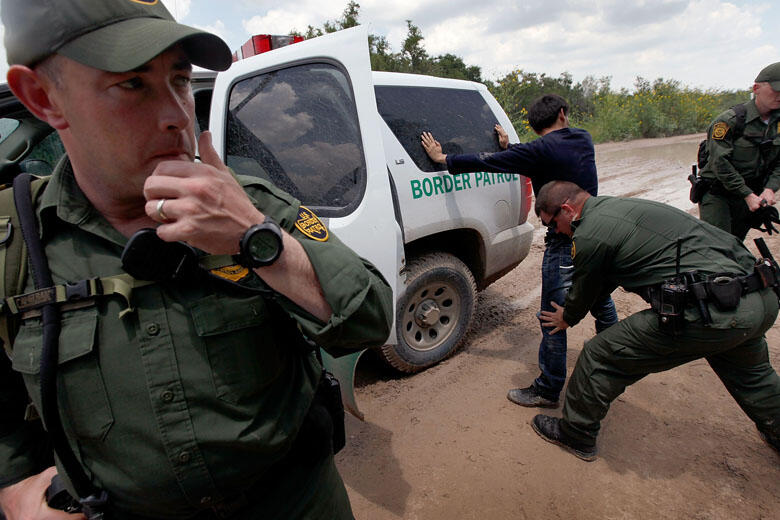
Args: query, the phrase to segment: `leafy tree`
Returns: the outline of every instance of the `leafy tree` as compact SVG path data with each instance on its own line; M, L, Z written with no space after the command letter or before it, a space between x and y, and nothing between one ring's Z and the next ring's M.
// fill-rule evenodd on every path
M422 45L423 36L419 28L410 21L412 20L406 20L408 30L407 35L402 45L401 59L406 61L410 72L423 73L428 71L431 60L426 51Z
M424 37L420 29L411 20L407 20L407 34L402 44L400 52L393 52L391 47L385 36L369 34L368 40L372 70L426 74L443 77L461 79L482 82L480 67L466 65L461 58L452 54L447 54L431 57L423 46ZM309 25L303 34L293 29L289 34L304 36L306 40L358 25L360 4L350 0L339 19L326 21L321 28Z
M469 66L464 63L462 58L449 53L433 58L433 67L431 75L450 78L461 79L478 82L482 82L480 66Z

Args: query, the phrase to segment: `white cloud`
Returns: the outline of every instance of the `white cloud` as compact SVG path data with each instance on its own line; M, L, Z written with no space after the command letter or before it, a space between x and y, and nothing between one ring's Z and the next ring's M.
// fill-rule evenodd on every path
M341 17L344 7L336 4L309 0L304 0L278 8L271 8L267 10L260 10L265 13L256 15L242 21L242 25L248 35L257 34L286 34L293 29L304 33L309 25L316 27L322 27L325 21L335 20Z
M183 21L188 15L190 13L192 0L161 0L165 6L174 17L178 21Z
M497 2L487 1L461 11L432 6L426 10L427 18L412 20L423 30L425 48L433 55L450 52L462 56L467 64L482 66L483 77L494 79L518 68L531 72L542 72L555 77L569 71L578 82L588 75L613 77L612 86L631 87L636 76L673 78L691 86L722 86L726 88L743 88L749 85L756 72L767 63L778 59L778 48L761 27L762 18L768 11L768 5L737 5L723 0L647 0L630 3L619 0L602 0L587 4L570 0L539 0L498 8ZM405 27L394 27L388 38L396 51L406 34ZM723 63L730 64L724 71Z
M228 31L225 25L221 20L216 19L213 24L209 25L203 25L193 24L193 26L197 28L214 34L227 41L228 37Z

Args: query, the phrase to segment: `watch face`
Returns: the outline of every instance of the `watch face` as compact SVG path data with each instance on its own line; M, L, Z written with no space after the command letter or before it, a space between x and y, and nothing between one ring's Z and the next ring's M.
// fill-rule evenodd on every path
M248 244L249 253L254 260L259 263L270 263L280 254L280 237L269 229L259 229L252 234Z

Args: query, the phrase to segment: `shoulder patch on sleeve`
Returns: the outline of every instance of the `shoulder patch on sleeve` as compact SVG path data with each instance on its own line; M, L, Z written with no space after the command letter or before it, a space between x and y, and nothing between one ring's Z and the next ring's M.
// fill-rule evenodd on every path
M712 138L718 140L722 140L726 135L729 129L728 123L723 122L717 122L713 127L712 134Z
M314 240L323 242L328 240L329 234L327 229L317 216L309 209L304 206L299 207L295 225L304 235Z
M572 242L571 255L572 259L574 259L576 255L576 245L573 240Z

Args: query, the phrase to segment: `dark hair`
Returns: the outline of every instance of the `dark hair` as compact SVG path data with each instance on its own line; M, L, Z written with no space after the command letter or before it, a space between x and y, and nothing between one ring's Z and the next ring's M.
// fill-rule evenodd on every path
M564 98L556 94L545 94L533 102L528 109L528 121L533 130L538 133L547 128L551 127L556 121L560 110L563 109L564 115L568 115L569 111L569 106Z
M550 215L556 213L563 203L568 199L572 202L578 202L580 198L587 194L587 192L574 183L567 181L551 181L542 186L537 195L534 209L537 216L543 211Z

